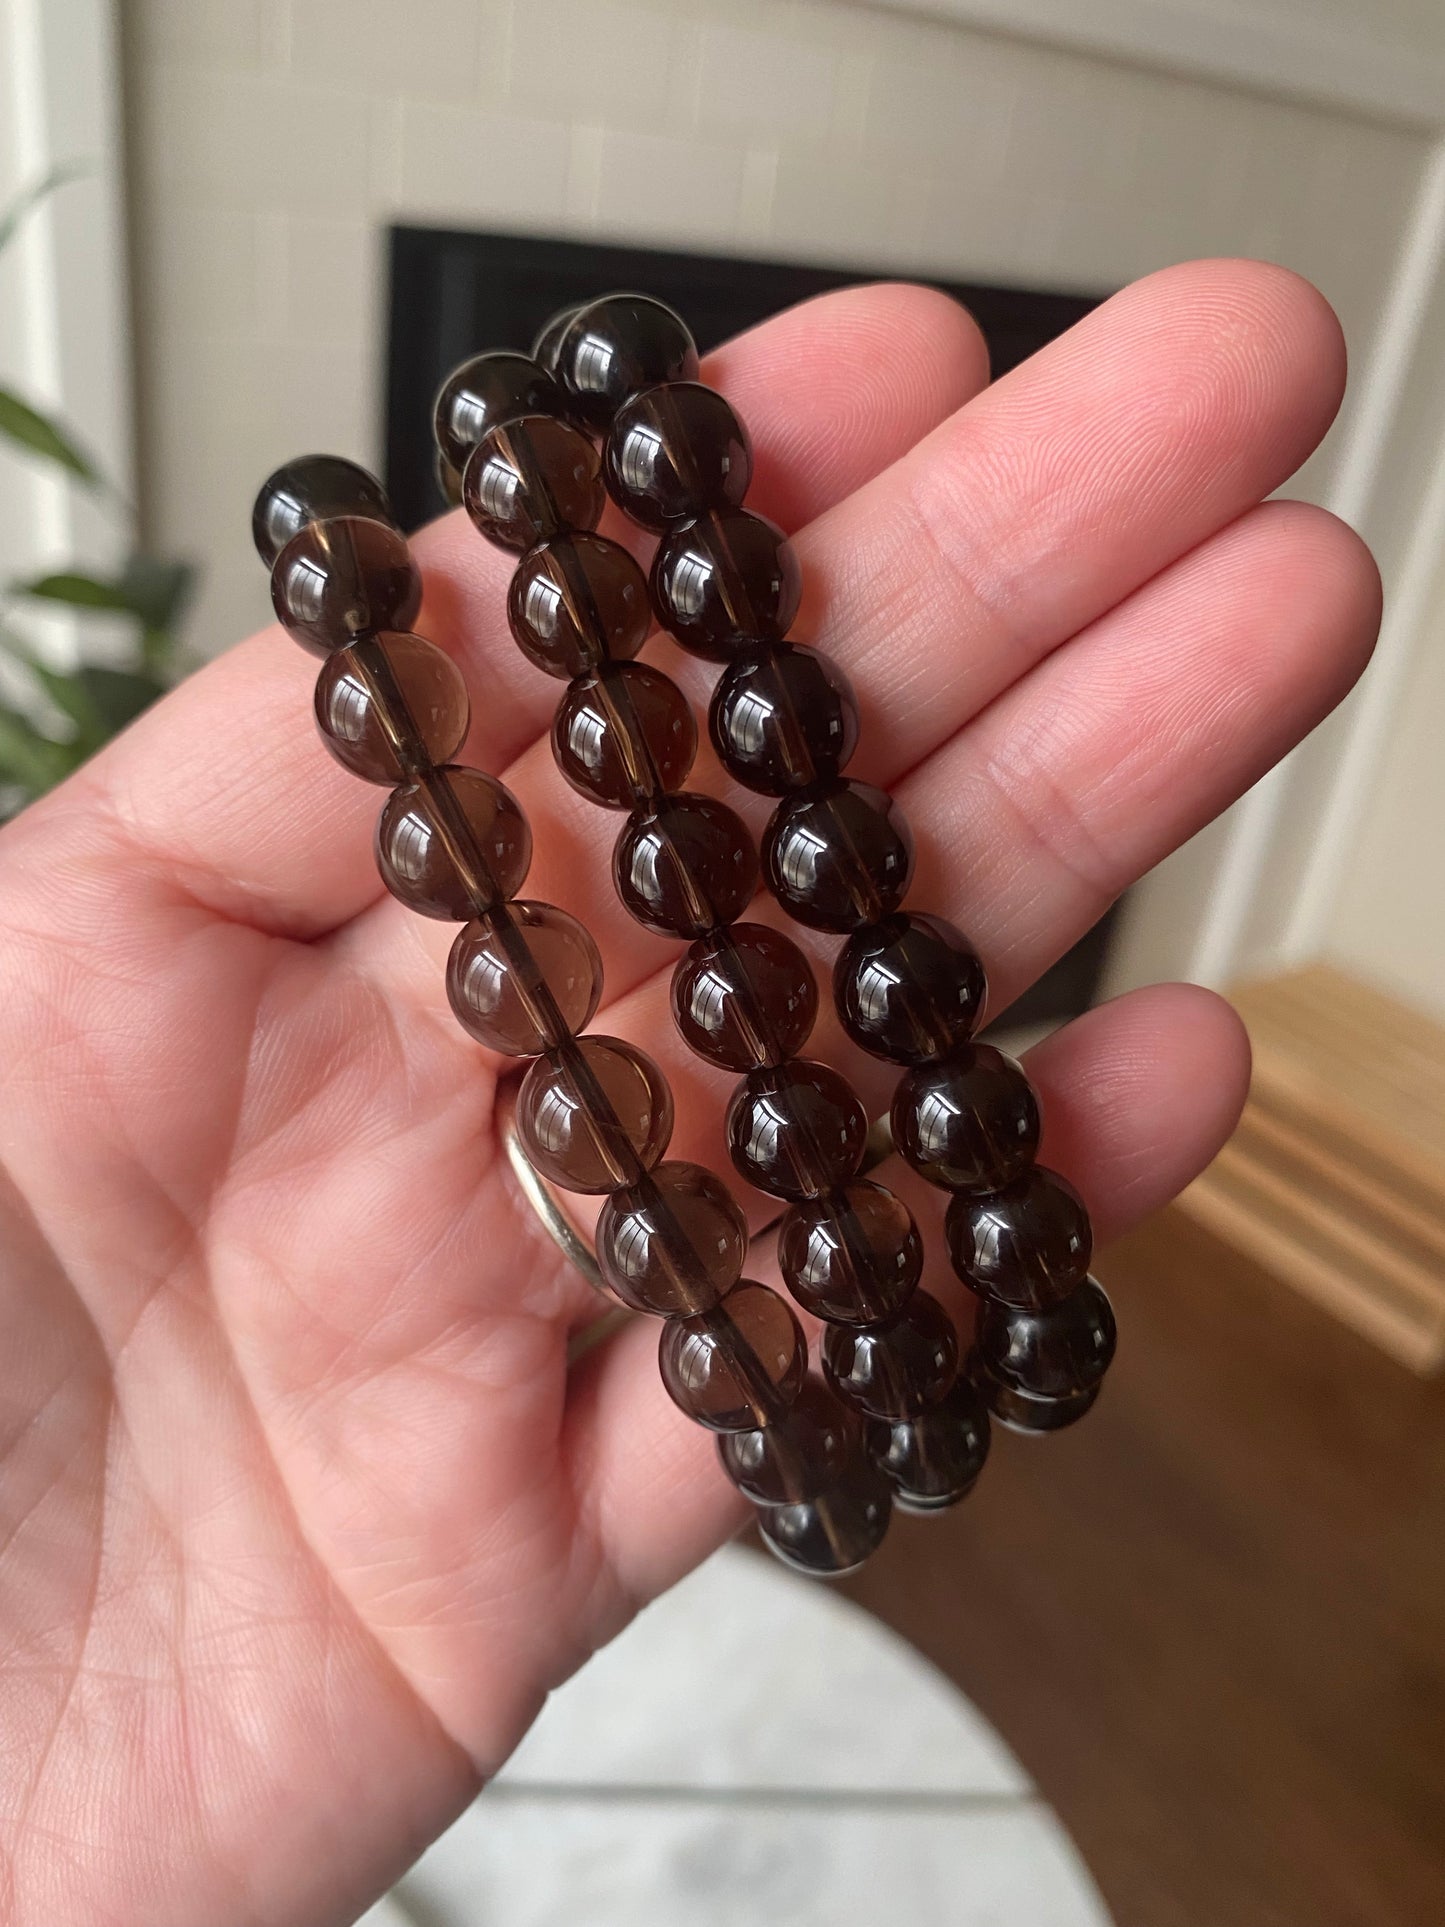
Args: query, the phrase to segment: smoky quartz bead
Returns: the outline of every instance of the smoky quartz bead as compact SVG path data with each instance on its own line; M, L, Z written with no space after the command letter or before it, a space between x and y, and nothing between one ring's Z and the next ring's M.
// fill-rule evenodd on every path
M847 1479L814 1500L762 1509L758 1519L760 1534L771 1551L790 1567L814 1577L841 1577L858 1570L884 1541L891 1515L892 1497L887 1479L868 1459L850 1468Z
M882 919L898 908L911 880L915 848L905 817L893 798L873 785L842 778L822 790L810 790L784 798L769 823L763 841L764 874L771 890L791 916L809 927L844 934Z
M994 1378L1035 1396L1050 1398L1072 1397L1099 1383L1113 1358L1116 1344L1116 1327L1112 1308L1101 1286L1090 1276L1066 1297L1035 1311L991 1301L983 1303L974 1341L983 1363Z
M960 1194L951 1201L946 1219L946 1235L954 1267L960 1277L980 1294L1026 1310L1040 1309L1068 1296L1086 1277L1092 1253L1092 1233L1086 1207L1076 1191L1059 1174L1034 1165L1005 1189L985 1194Z
M1026 1434L1045 1434L1068 1427L1084 1416L1096 1402L1102 1385L1098 1382L1077 1392L1057 1397L1034 1395L993 1376L975 1349L966 1363L965 1373L984 1399L993 1418L1015 1432Z
M646 927L665 935L694 939L737 919L750 900L757 885L757 852L747 827L731 809L711 797L683 792L640 807L624 826L614 850L613 871L617 892L625 908Z
M531 856L531 832L525 816L510 790L479 770L452 765L432 777L397 788L382 810L376 833L377 860L385 885L407 906L430 917L461 922L485 912L516 893L524 880Z
M962 934L942 918L924 913L898 913L854 932L836 958L833 977L835 1000L842 1025L851 1039L870 1054L906 1065L922 1064L967 1043L983 1019L987 992L983 964Z
M615 1038L592 1034L533 1061L517 1097L516 1125L533 1165L547 1179L570 1191L597 1194L638 1182L662 1157L671 1134L673 1115L672 1095L658 1067L640 1049Z
M737 922L727 929L697 940L679 961L672 979L672 1012L683 1039L700 1057L721 1068L741 1073L761 1065L778 1065L800 1052L812 1029L818 1006L817 986L809 962L793 940L767 926Z
M443 383L434 405L433 425L439 451L455 472L464 469L472 448L497 424L520 415L548 415L562 412L562 395L554 379L527 356L501 350L473 357L456 368Z
M947 1311L930 1293L915 1290L901 1312L884 1324L863 1328L834 1323L825 1327L821 1357L826 1377L843 1400L866 1415L891 1421L907 1418L938 1401L953 1383L959 1364L957 1333Z
M862 1455L862 1432L859 1420L842 1405L820 1379L807 1379L787 1414L776 1423L728 1433L717 1441L722 1462L735 1486L758 1504L794 1503L813 1498L839 1482Z
M435 456L434 472L437 489L443 500L451 508L457 508L463 505L462 473L450 463L439 450Z
M680 790L694 762L698 734L690 703L672 679L643 663L608 663L572 682L555 714L551 734L553 753L561 773L573 787L604 807L630 809Z
M805 1310L826 1321L857 1326L877 1325L898 1315L914 1291L922 1269L923 1249L917 1226L907 1206L892 1192L868 1180L856 1180L821 1198L796 1203L783 1215L778 1234L778 1262L788 1289Z
M659 1337L659 1364L664 1385L678 1407L697 1423L717 1432L743 1431L767 1423L796 1401L807 1373L807 1344L797 1319L782 1297L759 1283L744 1279L721 1300L713 1314L667 1320Z
M739 1282L748 1247L746 1216L720 1179L705 1167L685 1161L667 1161L634 1186L617 1191L606 1201L598 1222L595 1244L600 1268L608 1285L622 1301L635 1309L669 1317L707 1313Z
M837 776L856 748L859 723L857 704L847 678L827 657L804 645L756 650L733 662L718 683L709 708L709 731L720 760L731 775L753 791L779 796Z
M662 383L630 396L615 413L604 451L604 472L610 495L630 517L653 531L675 528L708 510L741 506L752 476L752 450L745 428L728 402L714 390L696 382Z
M252 520L253 542L265 566L272 568L282 549L309 523L341 516L392 522L389 500L380 483L359 465L340 457L315 453L295 459L274 471L262 486L255 501Z
M575 304L558 311L548 319L534 339L531 348L531 359L547 373L555 378L558 352L562 340L571 321L580 311L582 304Z
M662 538L653 561L649 584L657 620L691 653L712 661L727 661L751 645L781 642L796 615L801 597L801 570L790 543L775 523L738 508L710 512Z
M607 661L635 657L652 625L645 575L624 546L587 532L573 532L537 545L520 559L508 590L509 627L524 654L545 673L568 680Z
M538 1055L581 1033L596 1012L603 981L601 959L591 934L573 917L550 904L520 900L510 904L507 916L492 915L467 923L455 938L448 961L446 982L449 1003L460 1024L473 1038L495 1051L520 1058Z
M992 1435L985 1398L968 1378L961 1376L938 1402L912 1416L892 1421L873 1419L867 1426L869 1451L894 1488L894 1500L903 1510L925 1513L946 1509L968 1496L986 1462Z
M844 1077L824 1064L795 1059L779 1065L751 1069L739 1084L727 1108L726 1131L733 1165L748 1182L771 1195L793 1201L817 1197L849 1182L857 1173L865 1147L869 1121L859 1099Z
M547 415L519 416L490 428L470 453L463 474L463 500L471 521L485 537L502 547L520 551L570 530L592 530L599 519L605 499L597 453L588 437L570 424Z
M691 333L679 316L659 301L641 294L619 293L599 298L548 324L537 343L537 354L555 375L574 413L594 429L606 430L620 405L641 389L657 383L693 382L698 372L698 355Z
M276 616L289 635L320 657L362 636L384 631L408 631L421 605L422 581L404 538L388 524L358 516L341 516L308 524L288 541L272 566L271 593Z
M333 755L350 771L370 782L395 784L451 760L465 741L470 718L465 680L457 664L438 647L413 633L376 635L330 654L314 686L314 710L320 734Z
M891 1116L894 1146L910 1165L929 1182L951 1190L993 1191L1009 1184L1026 1170L1036 1154L1040 1133L1038 1102L1020 1065L988 1044L967 1044L939 1060L914 1067L900 1081L893 1100Z

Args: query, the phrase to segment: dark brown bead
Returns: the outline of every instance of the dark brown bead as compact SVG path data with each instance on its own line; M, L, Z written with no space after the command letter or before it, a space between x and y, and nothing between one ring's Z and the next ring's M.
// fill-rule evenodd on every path
M895 1317L907 1303L921 1273L924 1252L917 1226L906 1205L894 1193L871 1181L857 1180L822 1198L794 1204L783 1216L778 1233L778 1264L791 1293L806 1310L826 1321L858 1326L879 1324Z
M730 1153L736 1169L749 1183L775 1197L796 1201L816 1197L850 1182L861 1164L869 1122L859 1098L845 1079L828 1066L806 1060L792 1060L779 1066L754 1068L741 1080L727 1108L726 1125Z
M963 935L941 917L919 913L897 913L880 923L856 930L834 961L834 997L842 1025L852 1040L871 1054L907 1065L924 1063L967 1043L982 1020L988 991L982 963Z
M875 923L898 908L912 878L914 843L902 810L883 789L851 779L840 779L822 792L808 792L784 798L771 818L763 839L764 872L768 885L791 916L806 926L846 934L863 925Z
M960 1194L951 1201L946 1219L946 1236L956 1273L979 1294L1025 1309L1039 1309L1067 1296L1085 1279L1092 1254L1092 1234L1086 1207L1076 1191L1059 1174L1035 1165L1003 1190L982 1194Z
M719 1177L702 1166L681 1160L660 1164L640 1184L614 1193L606 1202L598 1222L595 1241L599 1265L610 1288L631 1308L669 1317L710 1312L737 1283L748 1251L748 1231L744 1214Z
M803 645L760 649L733 662L718 683L709 708L709 728L714 747L728 772L750 789L777 797L838 775L857 747L859 721L856 701L847 678L825 655Z
M533 1056L560 1045L567 1037L579 1035L593 1017L602 991L602 965L595 941L577 919L549 904L517 900L504 916L495 914L466 924L454 940L447 966L447 993L454 1014L467 1032L490 1049L514 1056Z
M894 1146L910 1165L929 1182L951 1190L995 1191L1009 1184L1029 1167L1036 1153L1041 1130L1037 1100L1020 1065L990 1045L967 1044L939 1060L914 1067L899 1081L891 1111Z
M509 627L522 650L539 669L568 680L605 662L635 657L651 627L651 613L645 577L636 560L622 545L587 532L558 536L530 550L519 562L508 589Z
M558 331L556 341L539 341L575 414L594 428L606 429L620 405L640 389L657 383L693 381L698 372L698 352L684 321L666 305L642 294L618 293L597 298L577 310Z
M483 913L516 893L525 878L531 855L531 830L515 798L502 784L478 770L450 764L436 776L397 788L383 808L376 831L377 861L388 889L410 908L439 919L461 921Z
M664 1385L678 1407L697 1423L717 1432L735 1432L764 1424L795 1403L807 1373L807 1343L796 1317L780 1295L753 1281L743 1280L722 1299L713 1312L696 1317L668 1319L659 1337L659 1364Z
M531 359L547 373L555 377L558 351L567 328L575 316L580 312L581 304L573 304L554 313L543 326L534 339L531 349Z
M795 617L801 597L801 569L786 535L768 519L737 509L710 512L662 538L653 561L649 584L658 621L690 652L711 661L727 661L750 646L781 641Z
M483 535L504 548L520 551L569 531L594 529L606 499L596 450L586 435L566 422L542 414L515 417L487 431L469 455L463 474L464 505L471 520Z
M731 1480L746 1496L758 1504L794 1503L813 1498L841 1480L852 1463L862 1459L862 1430L858 1420L819 1379L808 1379L785 1416L777 1423L730 1432L718 1440L719 1454Z
M516 1115L518 1132L533 1164L542 1176L570 1191L597 1194L636 1184L662 1158L671 1134L674 1110L670 1091L657 1065L636 1047L615 1038L593 1034L533 1062L518 1093Z
M986 1461L990 1444L990 1422L984 1397L968 1379L960 1376L940 1401L910 1417L895 1420L873 1419L867 1428L870 1453L893 1485L895 1502L906 1511L927 1513L943 1510L961 1501L971 1491Z
M704 1060L731 1071L745 1071L760 1065L776 1065L798 1054L809 1036L817 1013L817 986L807 958L791 939L767 926L739 923L696 941L677 964L672 981L672 1013L685 1042Z
M457 508L463 505L463 490L461 473L438 451L435 458L434 471L438 492L449 507Z
M625 908L649 929L692 940L736 919L751 899L757 884L757 854L750 832L734 811L711 797L684 792L637 810L624 826L614 850L613 871L617 892Z
M958 1336L948 1312L930 1293L915 1290L901 1312L887 1323L863 1329L836 1323L829 1324L823 1334L822 1361L827 1378L843 1401L870 1416L891 1421L905 1418L938 1402L955 1378L959 1360Z
M1038 1310L1029 1310L986 1300L977 1322L976 1345L982 1361L994 1377L1032 1395L1050 1398L1067 1397L1088 1389L1102 1378L1114 1356L1117 1334L1112 1306L1098 1282L1089 1276L1066 1297Z
M1077 1392L1058 1397L1037 1396L1011 1385L993 1375L975 1349L966 1363L965 1373L983 1397L994 1420L1013 1431L1025 1434L1043 1434L1066 1428L1084 1416L1097 1400L1102 1385L1096 1383Z
M284 546L272 568L271 593L276 617L291 636L312 653L324 656L364 635L409 629L419 610L423 583L403 536L388 524L352 515L309 523Z
M253 542L265 566L272 567L283 548L310 522L341 517L357 517L391 524L392 516L388 498L380 483L360 466L344 458L320 453L297 458L271 473L256 496L252 520Z
M551 738L555 760L564 777L575 789L606 807L630 809L659 799L681 788L692 766L697 746L697 729L690 703L675 683L660 671L634 662L609 663L572 682L554 716Z
M373 782L395 784L453 759L465 740L470 719L466 682L456 663L434 644L412 633L376 635L332 653L323 666L314 689L314 711L320 733L330 752L351 772Z
M520 415L561 413L564 400L554 379L528 357L508 350L474 356L452 371L440 389L434 406L433 425L439 451L456 472L463 469L472 449L493 426Z
M845 1480L816 1500L762 1509L758 1519L760 1535L771 1551L790 1567L816 1577L841 1577L858 1570L883 1542L891 1516L892 1496L886 1477L867 1459L851 1467Z
M650 530L663 531L688 522L707 510L740 506L752 477L752 450L746 430L729 403L714 390L695 382L660 383L633 395L615 413L604 451L604 471L610 495L627 514Z

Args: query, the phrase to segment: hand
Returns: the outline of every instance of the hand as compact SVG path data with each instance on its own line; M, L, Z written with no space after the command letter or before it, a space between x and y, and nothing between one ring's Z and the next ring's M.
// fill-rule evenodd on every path
M491 1133L496 1063L459 1031L445 1006L442 966L452 929L408 914L380 891L369 842L380 796L327 759L309 718L314 660L269 630L198 673L71 781L0 833L0 1051L8 1071L0 1131L0 1733L0 1911L19 1927L89 1922L309 1927L351 1921L505 1758L550 1689L740 1521L708 1439L672 1409L656 1377L656 1327L640 1322L567 1373L567 1334L598 1309L521 1204ZM943 297L907 286L852 291L797 309L721 350L703 372L732 396L757 440L756 505L797 531L809 589L800 630L843 660L868 712L858 771L896 787L920 839L918 901L963 925L988 962L997 1013L1090 925L1119 892L1250 785L1338 701L1365 662L1379 613L1376 574L1358 539L1320 510L1262 500L1310 453L1338 406L1345 363L1335 319L1308 285L1264 265L1215 262L1168 271L1130 288L991 390L974 325ZM468 760L505 775L531 814L538 849L525 892L578 912L603 946L610 995L597 1022L657 1051L679 1098L674 1151L726 1167L717 1126L725 1080L687 1060L666 1019L667 947L624 919L605 862L617 826L554 774L544 731L559 690L524 662L504 630L505 559L453 515L417 539L429 589L419 627L463 658L475 703ZM1208 1161L1235 1123L1247 1080L1247 1042L1220 1000L1176 985L1127 997L1074 1023L1031 1054L1047 1117L1045 1155L1081 1188L1106 1239L1166 1201ZM820 1023L815 1052L844 1062L876 1109L890 1079Z

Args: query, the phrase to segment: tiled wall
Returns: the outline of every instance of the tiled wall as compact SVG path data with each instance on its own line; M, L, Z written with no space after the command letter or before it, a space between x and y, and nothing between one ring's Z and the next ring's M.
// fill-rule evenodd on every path
M127 61L140 356L143 492L152 538L201 558L209 575L196 640L216 648L261 616L265 601L246 537L250 492L274 462L309 444L375 457L381 344L380 235L391 218L609 238L1066 287L1107 288L1166 260L1236 250L1279 258L1316 279L1340 309L1358 355L1365 353L1424 147L1410 132L833 0L126 0Z

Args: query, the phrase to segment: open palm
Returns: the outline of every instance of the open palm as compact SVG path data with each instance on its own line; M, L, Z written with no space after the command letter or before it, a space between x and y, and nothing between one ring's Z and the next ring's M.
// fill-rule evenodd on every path
M707 1437L672 1410L655 1375L655 1328L637 1323L568 1372L568 1335L599 1310L521 1203L493 1134L496 1062L453 1025L441 986L449 928L410 916L381 892L369 849L377 796L329 762L310 726L311 660L270 630L198 674L73 780L0 833L0 1746L0 1913L18 1925L348 1922L505 1758L548 1690L738 1522ZM1366 658L1377 618L1377 580L1359 541L1319 510L1262 501L1310 452L1338 406L1344 361L1334 317L1305 283L1258 264L1204 263L1138 283L992 389L974 325L943 297L904 286L853 291L797 309L719 352L703 372L733 398L757 441L756 505L796 531L809 590L799 628L847 666L866 709L859 773L897 788L920 841L918 898L970 931L1002 1009L1137 877L1258 777L1342 695ZM579 913L602 944L609 990L597 1027L641 1039L664 1061L679 1101L673 1153L719 1163L722 1077L686 1060L665 1019L668 946L628 922L612 897L606 854L617 824L564 789L544 741L555 692L505 635L506 561L452 516L417 540L428 592L419 627L463 660L475 705L467 760L505 774L531 814L538 849L526 891ZM1226 1006L1176 986L1107 1005L1033 1052L1051 1162L1080 1186L1105 1236L1164 1202L1208 1160L1233 1124L1247 1077L1247 1046ZM814 1044L882 1108L886 1076L821 1023ZM696 697L702 667L654 645Z

